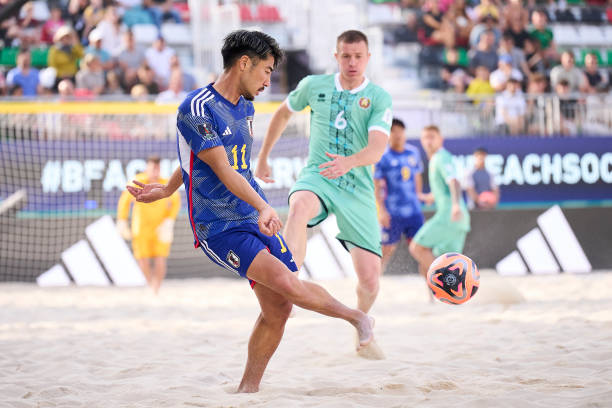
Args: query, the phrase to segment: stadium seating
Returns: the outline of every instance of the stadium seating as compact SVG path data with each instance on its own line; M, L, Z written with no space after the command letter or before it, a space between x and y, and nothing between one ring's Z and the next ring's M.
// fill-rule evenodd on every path
M190 27L184 24L168 23L164 23L161 28L161 33L164 38L169 45L174 46L181 46L190 45L192 41L191 36Z
M137 43L144 44L149 44L153 42L159 35L159 31L157 27L153 24L137 24L132 27L133 35L134 33L134 38Z

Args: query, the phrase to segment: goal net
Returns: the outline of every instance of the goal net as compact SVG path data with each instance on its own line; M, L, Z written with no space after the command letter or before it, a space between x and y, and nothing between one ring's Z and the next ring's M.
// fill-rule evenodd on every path
M86 240L85 229L101 217L111 215L115 220L119 196L133 176L145 169L146 158L151 155L161 156L161 177L168 177L178 165L175 134L176 106L164 106L151 103L82 103L13 103L0 105L0 281L34 281L41 274L62 262L62 253L79 241ZM307 153L308 114L294 115L285 133L272 153L270 161L275 177L275 184L263 185L270 203L282 213L287 208L287 194L304 164ZM182 191L181 210L175 226L175 237L168 262L168 276L174 277L227 275L203 259L201 253L193 249L193 239L187 218L185 195ZM271 115L277 103L257 103L254 125L255 139L252 158L256 158Z

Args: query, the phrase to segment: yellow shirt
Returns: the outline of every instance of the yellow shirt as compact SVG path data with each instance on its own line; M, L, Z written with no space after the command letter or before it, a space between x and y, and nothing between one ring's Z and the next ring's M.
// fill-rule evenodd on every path
M134 197L126 190L121 194L118 204L117 215L117 220L127 220L128 218L131 204L134 203L132 214L132 235L137 236L144 233L153 233L162 222L167 218L176 219L180 208L180 197L178 191L167 198L156 201L152 203L144 203L136 202ZM138 181L145 184L150 182L145 173L139 173L134 178ZM156 182L164 184L167 183L167 179L160 179Z
M71 48L71 52L70 55L60 50L55 44L49 49L48 60L48 66L55 68L57 71L57 78L74 77L78 70L77 63L84 55L83 47L79 44L78 44Z
M466 95L471 97L478 96L485 96L494 95L495 91L489 82L490 81L485 81L475 78L469 85L466 91ZM473 98L474 104L480 104L481 100L477 98Z

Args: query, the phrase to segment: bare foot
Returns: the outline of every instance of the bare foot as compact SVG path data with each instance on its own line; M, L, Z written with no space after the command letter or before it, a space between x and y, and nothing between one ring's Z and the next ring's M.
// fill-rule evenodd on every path
M363 314L363 317L359 320L355 326L357 330L358 338L358 345L357 350L368 345L369 343L373 341L373 333L374 319L366 314Z
M259 391L259 387L256 385L247 385L241 384L237 390L236 392L239 393L255 393Z

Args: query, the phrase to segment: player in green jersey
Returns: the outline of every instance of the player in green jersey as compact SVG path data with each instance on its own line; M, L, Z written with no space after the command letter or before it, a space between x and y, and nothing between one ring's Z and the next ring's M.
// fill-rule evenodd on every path
M364 74L370 57L367 38L363 33L351 29L338 36L335 56L339 67L339 73L327 75L312 75L304 78L274 113L261 149L255 175L266 182L272 182L270 168L267 161L269 153L285 128L292 114L309 106L311 110L309 152L307 163L290 193L288 218L284 232L284 236L298 266L302 265L306 251L307 229L323 221L329 213L335 214L340 232L337 237L351 255L359 281L357 291L359 309L365 312L369 311L378 293L381 270L381 240L378 222L371 165L378 161L385 149L392 121L391 98L387 92L370 82Z
M429 204L436 203L436 213L419 230L410 244L410 252L419 264L419 273L425 278L429 267L436 257L448 252L462 252L466 236L470 229L470 217L461 194L461 188L457 178L451 154L443 146L443 138L438 127L432 125L424 128L422 132L421 143L429 159L428 174L431 193L421 195L420 199Z

